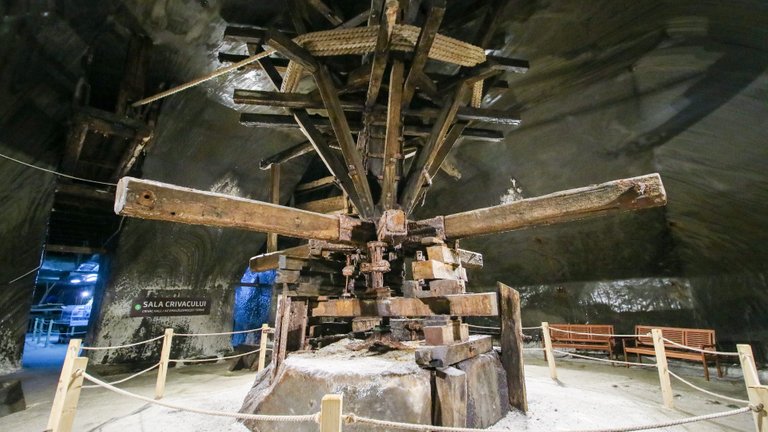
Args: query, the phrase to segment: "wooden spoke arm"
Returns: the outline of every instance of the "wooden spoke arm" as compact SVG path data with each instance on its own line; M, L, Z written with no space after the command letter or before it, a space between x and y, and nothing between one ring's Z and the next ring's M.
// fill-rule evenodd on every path
M347 216L321 214L265 202L192 189L149 180L124 177L117 185L115 201L115 212L120 215L148 219L209 226L234 228L267 233L274 233L290 237L338 242L364 242L375 238L375 230L372 225Z
M606 183L558 192L551 194L486 208L444 216L444 230L446 238L453 239L476 236L573 221L616 212L637 210L662 206L666 204L667 198L659 173L637 177L612 181Z

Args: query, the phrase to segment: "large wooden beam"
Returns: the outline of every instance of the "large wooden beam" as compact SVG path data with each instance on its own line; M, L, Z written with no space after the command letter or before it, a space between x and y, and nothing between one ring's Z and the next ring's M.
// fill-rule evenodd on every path
M291 115L270 114L241 113L240 118L240 123L248 126L270 128L298 128L300 127ZM492 142L499 142L505 137L501 131L479 128L465 128L462 134L463 137L470 138L477 141ZM429 137L432 132L434 126L406 123L403 129L403 135L414 137ZM306 117L319 129L325 131L331 128L329 119L321 116L314 115L310 116ZM352 132L357 133L364 127L358 122L348 123ZM375 122L372 124L379 124Z
M236 89L234 92L233 101L238 104L281 107L299 109L325 109L322 100L309 93L287 93L253 90ZM503 110L468 107L460 107L456 115L457 119L467 121L475 121L487 123L509 125L519 125L520 121L519 113ZM436 119L441 111L437 108L406 108L401 111L404 115L428 119ZM343 110L350 112L359 112L366 108L364 104L358 101L340 100ZM385 111L378 106L372 111L376 113Z
M339 241L346 236L341 231L339 216L324 215L264 202L172 185L154 181L125 177L118 182L115 200L115 213L122 215L146 219L169 221L188 224L235 228L266 233L271 232L290 237L334 241Z
M271 167L270 174L270 202L274 204L280 204L280 171L281 165L276 164ZM269 232L267 239L267 252L275 252L278 248L278 233Z
M307 141L291 146L287 149L277 153L270 157L261 160L259 165L260 169L265 170L269 169L274 164L280 164L296 158L305 154L313 152L314 148L311 142Z
M505 204L444 216L445 237L452 239L496 233L578 220L610 213L656 207L665 205L668 200L659 173L632 178L617 180L601 184L559 192L534 198L525 199Z
M321 301L312 311L312 316L351 317L411 317L441 315L466 316L498 316L498 303L496 293L480 293L478 294L468 294L448 295L440 297L416 298L393 297L385 299L344 299Z
M455 343L451 345L429 346L421 347L416 350L415 356L417 364L427 367L446 367L477 356L493 349L493 341L491 336L486 336L472 335L468 341L464 342Z
M507 384L509 401L510 405L524 412L528 411L523 355L521 310L519 292L506 285L497 282L500 309L501 347L501 361L507 376Z
M421 29L408 75L405 81L403 92L402 105L406 108L410 103L412 98L417 84L428 59L428 55L437 34L445 12L445 0L439 0L432 3L425 22Z
M390 43L391 36L395 25L399 8L398 0L387 0L378 31L376 45L375 45L371 70L366 97L366 108L370 109L374 106L379 93L383 78L385 69L389 55Z
M280 256L296 258L309 258L310 254L310 246L306 244L274 252L267 253L252 257L249 262L249 267L252 272L260 272L279 268Z
M384 143L383 176L382 181L381 204L382 210L394 209L397 202L399 169L402 165L403 158L402 153L403 144L402 137L402 124L401 103L403 84L404 64L396 59L391 67L386 131Z

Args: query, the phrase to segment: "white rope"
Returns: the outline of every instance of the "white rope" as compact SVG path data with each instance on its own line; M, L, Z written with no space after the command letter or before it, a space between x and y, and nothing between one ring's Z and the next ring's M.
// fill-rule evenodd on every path
M675 378L685 384L699 391L712 396L733 402L740 403L749 403L749 401L741 399L735 398L730 397L712 392L697 386L690 382L684 379L678 375L668 370L668 373Z
M535 326L531 327L521 327L522 330L527 330L542 329L542 326Z
M6 285L10 285L19 280L33 273L41 268L41 266L37 266L37 267L6 283Z
M22 161L0 153L0 157L4 158L28 167L63 177L75 180L110 186L116 186L116 183L105 182L94 180L82 178L66 174L61 173L56 171L44 168L31 164Z
M560 432L628 432L663 428L682 425L701 421L705 421L747 413L754 411L759 411L756 407L750 406L742 408L716 413L691 417L665 422L661 422L652 424L632 426L627 426L611 428L591 429L567 430Z
M221 357L202 359L170 359L167 361L172 362L197 363L203 362L224 360L241 357L246 355L253 354L260 351L260 348L252 351L235 355Z
M115 387L92 376L86 372L82 371L84 378L100 386L119 394L150 403L181 411L185 411L208 415L269 422L285 422L289 423L312 422L318 422L319 418L319 413L304 415L273 415L253 414L219 411L208 410L196 408L190 408L156 400L129 392Z
M747 413L757 409L748 405L747 407L716 413L650 424L597 429L568 430L563 432L626 432L646 430L662 428L681 425ZM396 422L356 416L355 414L346 414L341 416L346 424L360 423L396 429L429 432L476 432L480 431L493 432L509 432L509 429L481 429L458 427L437 426Z
M260 327L255 329L246 330L238 331L227 332L211 333L187 334L179 333L175 333L174 336L190 337L205 336L214 336L229 335L247 333L257 332L262 330Z
M662 337L663 340L668 343L675 346L697 352L707 354L725 356L739 356L738 352L725 352L706 350L688 346L673 341L666 338Z
M160 363L157 363L146 369L136 373L130 376L117 381L111 382L107 384L114 385L123 383L152 370L159 367ZM93 384L95 385L83 385L82 388L95 388L100 386Z
M644 337L652 335L650 333L644 334L613 334L599 333L579 332L561 329L549 326L550 331L555 331L572 334L593 336L612 337Z
M552 351L570 356L587 359L605 362L645 367L656 367L656 363L649 364L647 363L641 363L624 361L605 359L577 354L560 350L554 349Z
M83 346L80 348L83 350L105 350L125 348L145 344L164 338L164 335L162 335L157 337L150 339L134 343L122 345L114 346L99 346L101 347Z

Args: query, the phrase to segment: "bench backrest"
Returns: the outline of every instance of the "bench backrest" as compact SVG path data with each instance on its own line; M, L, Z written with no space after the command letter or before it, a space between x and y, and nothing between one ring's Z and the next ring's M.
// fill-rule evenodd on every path
M605 342L609 341L614 333L614 329L613 325L583 324L549 324L552 341L559 341L563 342L568 341L591 342ZM569 333L557 331L558 329L561 330L584 333L594 333L594 335L586 335Z
M671 327L662 327L642 325L635 326L635 333L639 335L650 334L652 329L656 328L661 329L663 337L679 344L697 348L701 348L705 346L714 346L716 342L715 339L715 331L711 329L677 328ZM637 340L639 344L653 346L653 338L649 335L647 336L638 336ZM671 349L680 349L680 348L665 341L665 347Z

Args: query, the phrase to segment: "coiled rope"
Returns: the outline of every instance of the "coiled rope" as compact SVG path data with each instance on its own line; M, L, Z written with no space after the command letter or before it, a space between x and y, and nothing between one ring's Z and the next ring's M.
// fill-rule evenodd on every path
M146 344L164 338L164 335L161 335L154 338L134 343L114 346L82 346L81 349L84 350L105 350L125 348Z
M150 371L160 366L160 363L156 363L150 367L123 379L108 383L110 385L114 385L123 383L141 375ZM83 385L82 388L95 388L100 386L95 384L93 385Z
M314 56L325 56L365 54L374 52L379 25L365 27L338 29L308 33L295 37L293 41L309 51ZM482 48L438 33L427 56L432 59L464 66L474 66L487 60ZM275 53L275 49L269 49L234 64L218 69L206 75L157 94L140 100L132 104L133 107L141 106L169 96L246 66ZM391 38L390 50L408 52L414 51L421 29L411 25L395 24ZM286 70L282 92L293 92L301 76L302 68L291 60Z
M304 415L275 415L253 414L231 412L219 411L185 407L170 403L157 400L136 394L117 388L110 384L96 378L84 371L80 370L84 378L97 385L116 393L152 404L158 405L177 410L191 412L208 415L269 422L287 422L285 423L319 422L319 413Z
M692 388L709 395L715 397L725 400L738 403L749 403L749 400L738 399L716 393L710 391L697 386L690 382L684 379L678 375L668 370L667 372L676 379Z

